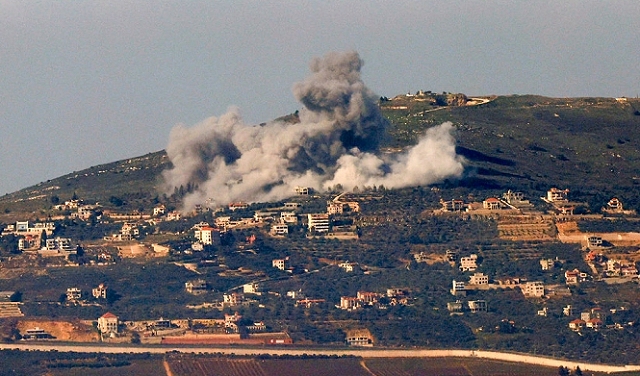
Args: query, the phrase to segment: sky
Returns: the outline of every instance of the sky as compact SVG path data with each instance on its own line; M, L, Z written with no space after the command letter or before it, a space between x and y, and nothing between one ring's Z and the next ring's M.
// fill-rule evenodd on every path
M466 1L448 2L428 0L260 1L159 1L70 1L0 0L0 195L99 164L137 156L166 148L171 129L178 124L191 126L211 116L220 116L236 105L245 122L259 124L302 108L292 94L292 86L309 75L309 61L332 51L356 50L363 60L362 79L377 94L388 97L420 90L459 92L469 95L536 94L555 97L601 96L608 97L637 97L640 92L640 1L553 0L549 1Z

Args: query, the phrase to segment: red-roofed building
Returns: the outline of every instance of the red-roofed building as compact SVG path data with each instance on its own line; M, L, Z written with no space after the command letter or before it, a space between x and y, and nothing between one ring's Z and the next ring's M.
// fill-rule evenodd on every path
M501 208L501 204L500 200L494 197L490 197L483 201L483 207L484 209L493 210L497 210Z
M118 317L111 312L107 312L98 319L98 324L97 326L99 331L104 335L116 335L118 332Z

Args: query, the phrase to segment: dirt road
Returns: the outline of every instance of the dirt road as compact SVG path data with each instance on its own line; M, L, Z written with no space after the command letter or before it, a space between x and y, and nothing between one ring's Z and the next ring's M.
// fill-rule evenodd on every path
M640 371L640 365L612 365L598 364L528 355L476 350L463 350L387 349L355 349L351 350L300 348L258 348L202 347L168 347L119 345L115 346L103 345L42 344L21 343L14 344L0 344L0 349L12 349L46 351L69 352L135 353L153 353L160 354L172 351L176 351L188 353L216 353L242 355L250 356L264 354L302 356L300 355L342 356L346 355L367 358L402 358L453 357L463 358L469 357L523 363L552 367L564 366L572 369L579 367L583 370L614 373L619 372Z

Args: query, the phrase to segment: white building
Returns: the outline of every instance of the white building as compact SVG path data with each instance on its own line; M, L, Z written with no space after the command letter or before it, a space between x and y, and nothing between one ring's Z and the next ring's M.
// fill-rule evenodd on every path
M287 224L276 224L272 225L270 233L273 235L278 236L283 236L288 234L289 233L289 229Z
M308 214L308 231L314 231L317 233L324 233L328 232L330 227L329 216L328 214Z
M118 333L118 318L113 313L107 312L98 319L98 324L97 326L99 331L104 335L114 335Z
M207 227L203 227L196 229L194 235L202 244L207 245L219 244L220 240L220 232L218 229L206 226Z

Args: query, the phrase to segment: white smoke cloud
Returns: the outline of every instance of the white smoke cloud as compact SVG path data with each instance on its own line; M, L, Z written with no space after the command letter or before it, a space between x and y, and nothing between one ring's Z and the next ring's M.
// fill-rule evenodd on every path
M463 170L462 158L456 155L452 124L448 123L429 129L416 145L405 152L393 155L379 155L378 150L388 125L377 107L377 96L365 86L360 77L362 61L356 52L332 53L311 62L311 76L293 87L294 96L305 106L299 113L300 123L273 122L263 126L248 125L243 122L237 108L232 108L219 118L212 117L190 128L178 124L171 132L167 153L173 165L171 169L164 172L166 193L172 193L176 187L197 187L184 197L183 205L185 209L207 202L212 205L222 205L234 201L267 201L283 199L292 195L295 186L306 186L321 190L340 184L346 189L377 185L393 188L431 184L449 177L459 176Z

